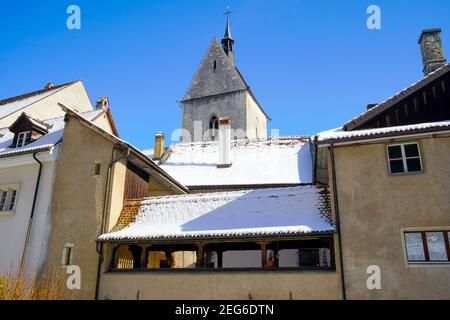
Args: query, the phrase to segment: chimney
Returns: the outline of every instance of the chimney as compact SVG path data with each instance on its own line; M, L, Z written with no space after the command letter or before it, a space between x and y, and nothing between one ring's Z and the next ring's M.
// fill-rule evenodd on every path
M418 42L420 46L422 57L423 67L423 71L425 76L446 64L446 60L444 54L440 35L441 29L437 28L435 29L429 29L423 30L419 38Z
M219 118L219 143L218 148L219 148L218 152L219 158L217 168L226 168L231 166L230 156L231 140L231 119L228 117L224 118Z
M154 152L153 159L154 160L160 160L162 156L164 153L164 133L162 132L158 132L155 136Z
M46 90L52 89L54 86L54 84L50 82L46 84L44 88Z
M377 103L371 103L367 105L367 110L369 110L376 106L377 105L379 104Z
M109 107L109 98L107 96L103 96L98 98L96 104L96 109L110 108Z

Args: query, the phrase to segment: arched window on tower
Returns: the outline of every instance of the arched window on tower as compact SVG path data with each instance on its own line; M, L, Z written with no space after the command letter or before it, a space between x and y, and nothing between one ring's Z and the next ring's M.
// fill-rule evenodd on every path
M209 124L209 128L211 140L215 140L216 135L218 134L219 124L217 116L212 116L210 119Z

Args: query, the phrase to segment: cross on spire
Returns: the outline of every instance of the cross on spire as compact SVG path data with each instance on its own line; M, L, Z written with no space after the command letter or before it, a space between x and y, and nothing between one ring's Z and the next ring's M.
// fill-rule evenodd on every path
M224 13L227 17L225 33L223 38L221 42L222 43L222 47L224 51L227 55L232 63L234 63L234 51L233 53L234 40L232 39L229 20L229 17L232 12L229 6L227 6L227 10Z
M223 14L227 16L227 20L229 17L229 15L233 13L233 10L232 12L229 6L227 6L226 10Z

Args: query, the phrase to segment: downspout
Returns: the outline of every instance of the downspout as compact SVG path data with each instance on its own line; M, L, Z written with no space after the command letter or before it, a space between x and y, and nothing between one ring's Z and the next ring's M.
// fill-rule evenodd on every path
M313 157L313 184L316 184L317 178L317 165L318 151L317 139L318 140L317 134L314 138L313 144L311 141L311 138L309 138L309 141L312 146L311 148L313 152L312 151Z
M103 208L101 226L100 235L105 232L106 224L106 218L109 205L108 197L110 192L111 177L113 165L118 162L124 158L129 156L130 152L130 148L128 146L125 154L118 158L119 159L114 160L114 154L118 144L115 143L112 149L111 160L108 166L107 178L106 183L103 204ZM99 288L101 272L101 267L104 259L103 254L103 242L97 242L96 250L99 255L98 266L97 271L95 293L95 300L98 300Z
M339 258L341 278L342 294L343 300L346 300L346 294L345 279L344 272L343 253L342 248L341 231L341 227L339 209L337 190L336 174L335 165L334 148L334 144L335 143L331 142L330 147L330 154L332 169L332 178L333 194L333 198L335 213L337 234L338 234Z
M22 256L21 261L20 268L19 272L21 273L24 271L29 242L31 236L31 232L33 221L35 209L40 182L42 169L42 163L38 158L37 160L36 154L38 153L37 151L32 154L34 160L38 163L39 167L37 180L33 199L32 207L29 220L28 225L25 242Z

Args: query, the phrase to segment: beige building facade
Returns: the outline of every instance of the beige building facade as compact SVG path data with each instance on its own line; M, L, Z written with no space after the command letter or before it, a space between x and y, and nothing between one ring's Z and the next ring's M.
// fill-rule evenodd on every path
M404 233L411 232L438 232L450 232L450 170L448 164L450 160L450 131L441 133L388 139L379 141L340 145L336 144L333 148L337 197L341 226L342 252L344 268L346 299L450 299L450 263L443 261L408 261L407 242ZM403 143L418 143L423 167L423 171L415 173L394 175L390 173L387 146ZM367 271L370 266L379 267L380 288L369 289L366 282L371 274ZM330 182L334 179L330 170Z
M75 265L79 267L81 272L81 289L74 292L76 298L83 299L95 299L97 285L99 262L103 254L102 245L96 242L97 237L103 232L111 230L118 220L124 206L124 201L130 197L137 189L129 187L130 177L130 163L148 173L146 189L138 191L151 195L150 189L171 194L186 193L185 189L160 169L154 163L128 144L89 121L81 117L74 111L65 108L66 116L66 122L64 132L64 140L57 165L52 201L51 230L48 253L45 265L45 271L65 270L68 266Z

